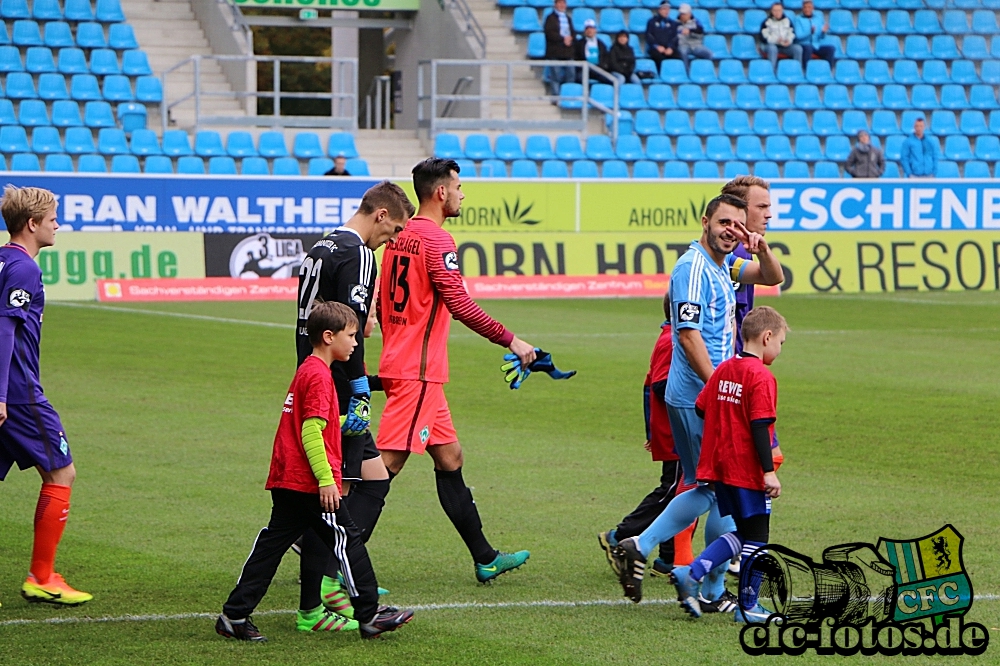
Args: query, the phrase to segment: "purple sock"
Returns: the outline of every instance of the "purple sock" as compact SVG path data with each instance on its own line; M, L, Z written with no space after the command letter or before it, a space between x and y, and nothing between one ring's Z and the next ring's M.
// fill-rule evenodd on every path
M690 566L691 578L700 582L707 572L720 565L730 560L741 551L742 541L736 532L729 532L720 536L701 552Z

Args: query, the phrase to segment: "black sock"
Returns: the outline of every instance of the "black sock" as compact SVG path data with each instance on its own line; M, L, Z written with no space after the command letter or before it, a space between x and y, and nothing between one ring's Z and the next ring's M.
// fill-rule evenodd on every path
M300 610L310 611L321 605L321 581L329 560L337 561L331 557L331 551L324 541L317 536L313 530L309 528L303 536L300 566Z
M471 493L463 480L461 468L451 472L435 470L437 490L442 507L466 544L475 562L479 564L488 564L496 558L498 552L491 547L483 533L480 517Z
M390 489L390 480L364 480L353 484L348 507L355 524L364 542L368 542L375 527L385 504L385 499Z
M397 473L391 472L393 471L387 469L388 476L388 480L391 484L391 482L397 475Z

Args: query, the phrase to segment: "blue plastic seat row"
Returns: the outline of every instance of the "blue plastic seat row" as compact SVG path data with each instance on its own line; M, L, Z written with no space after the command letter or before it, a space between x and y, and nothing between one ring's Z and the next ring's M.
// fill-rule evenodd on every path
M108 127L116 127L118 123L127 131L145 127L147 113L145 107L139 104L125 103L119 105L116 113L112 111L110 104L102 101L87 102L84 106L84 112L81 116L79 104L73 101L61 100L54 102L50 119L46 103L39 100L26 100L22 101L16 114L10 99L0 99L0 125L21 125L27 127L53 126L62 128L86 126L95 128Z
M221 135L215 131L201 131L196 134L193 149L187 133L181 130L169 130L163 134L162 146L156 142L155 133L142 133L133 138L132 153L146 155L163 154L174 157L197 155L201 157L257 157L274 158L291 157L303 159L341 156L351 159L359 157L352 134L346 133L334 133L330 135L325 152L318 136L311 132L296 133L291 153L287 148L284 136L281 132L270 131L261 133L256 147L251 133L243 131L230 132L224 146Z
M73 21L91 21L95 20L108 23L122 22L126 20L119 0L96 0L96 11L89 0L65 0L65 10L61 7L58 0L33 0L33 11L29 11L27 0L1 0L0 5L0 17L12 19L25 19L33 17L39 20L59 20L64 18Z
M14 22L12 30L9 35L5 24L0 21L0 43L21 46L47 46L52 48L71 47L76 46L89 49L98 48L110 48L118 50L137 49L138 45L132 26L126 23L117 23L110 26L106 36L103 26L98 23L82 23L77 26L75 35L69 23L59 21L46 23L42 27L34 21L20 20Z
M146 103L157 103L162 100L162 85L158 78L151 76L139 77L136 81L136 88L133 94L130 80L125 75L111 75L104 77L103 88L93 74L81 74L71 75L69 90L64 75L56 73L47 73L39 75L37 91L32 74L24 72L13 72L7 75L6 88L6 97L13 99L26 99L96 101L102 100L115 101L138 101Z
M58 64L50 47L36 46L28 48L22 64L19 47L14 46L0 46L0 72L16 72L27 71L33 73L60 72L65 74L90 73L98 75L124 74L131 76L146 76L152 74L145 52L134 50L126 51L120 65L116 51L109 49L96 49L92 51L89 66L83 51L77 48L64 48L59 50Z
M111 157L110 173L125 173L174 174L173 160L165 156L151 156L145 159L144 170L140 168L139 159L133 155L118 154ZM63 153L44 154L44 172L74 172L73 156ZM83 173L105 173L109 171L104 155L83 154L78 157L77 171ZM238 173L245 175L267 176L272 174L266 158L250 157L242 160ZM40 171L39 155L35 153L18 153L11 156L11 171ZM209 160L207 173L212 175L237 175L237 164L231 157L214 157ZM187 156L178 159L177 174L200 175L207 172L203 158ZM293 157L275 159L273 167L274 176L301 176L300 163ZM333 164L326 158L315 158L309 162L307 173L311 176L322 176ZM351 175L369 176L367 161L361 159L347 160L346 169ZM0 170L6 170L6 159L0 154Z

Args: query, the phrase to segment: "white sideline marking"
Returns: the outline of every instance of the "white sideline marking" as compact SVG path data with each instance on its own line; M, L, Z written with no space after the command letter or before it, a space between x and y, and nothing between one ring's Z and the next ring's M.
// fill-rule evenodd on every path
M549 600L487 603L467 602L411 605L406 607L415 611L427 611L461 609L496 609L545 607L550 608L564 608L635 605L626 599L600 599L596 600L572 601ZM0 626L104 623L127 622L151 622L196 619L213 619L218 617L218 612L198 612L198 613L131 615L96 617L62 617L43 619L16 619L0 621ZM672 605L677 603L676 599L648 599L642 601L640 605ZM257 616L284 615L295 614L296 610L266 610L253 613ZM975 600L986 601L1000 600L1000 595L996 594L975 595Z
M270 322L236 319L186 313L111 306L77 303L61 301L48 303L51 305L108 311L171 317L215 322L288 329L293 329L293 325Z

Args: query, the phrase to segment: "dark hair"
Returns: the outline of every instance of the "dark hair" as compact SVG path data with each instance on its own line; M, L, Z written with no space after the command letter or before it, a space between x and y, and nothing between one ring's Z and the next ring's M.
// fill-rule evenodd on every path
M617 33L615 37L615 41L616 41L624 35L627 39L629 35L629 34L627 30L622 30Z
M346 329L351 325L358 327L359 321L355 311L345 304L333 301L321 301L315 303L307 320L306 328L310 343L315 347L322 344L324 331L330 331L336 334Z
M709 202L705 211L705 217L711 219L721 204L727 204L743 211L748 211L748 204L742 199L731 194L720 194Z
M670 324L671 316L671 306L670 293L668 288L664 294L663 303L663 308L666 322Z
M427 201L433 194L436 188L440 186L442 182L451 178L452 172L460 173L461 169L455 160L433 157L424 160L416 165L412 171L414 189L419 202Z
M413 214L415 209L403 190L396 184L386 180L377 184L366 191L358 208L358 212L364 215L369 215L380 209L387 209L390 218L394 220L409 219Z

